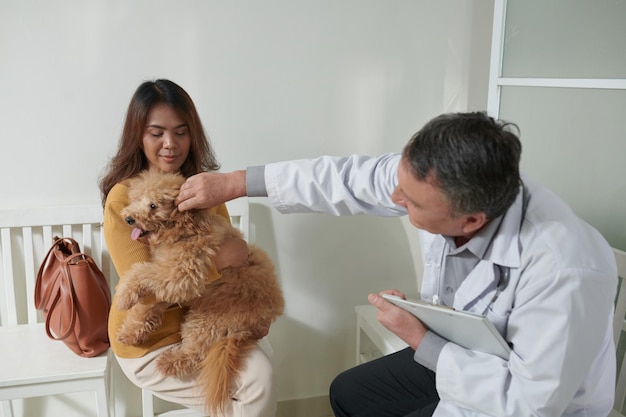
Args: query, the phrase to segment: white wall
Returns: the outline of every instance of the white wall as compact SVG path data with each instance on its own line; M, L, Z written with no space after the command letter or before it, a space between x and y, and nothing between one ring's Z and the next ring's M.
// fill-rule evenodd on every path
M279 160L331 154L398 152L427 119L447 110L485 109L491 25L492 2L484 0L325 0L207 1L133 0L60 0L53 2L30 0L3 0L0 5L0 136L3 150L0 168L0 208L99 202L97 180L117 144L126 107L135 88L144 80L158 77L169 78L183 86L195 101L225 171ZM277 266L287 301L286 313L273 327L270 334L278 376L279 401L326 395L331 378L354 363L354 305L364 303L369 292L395 287L410 293L417 291L410 247L416 240L399 219L338 218L322 215L279 215L262 199L253 199L252 214L257 242L267 249ZM124 415L137 414L137 392L121 389L127 384L118 376L117 391L123 391L121 408ZM72 406L72 401L59 400L50 407Z

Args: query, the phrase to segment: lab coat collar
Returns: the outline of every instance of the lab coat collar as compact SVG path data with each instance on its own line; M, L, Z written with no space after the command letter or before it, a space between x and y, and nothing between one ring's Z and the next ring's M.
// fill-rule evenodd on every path
M503 217L500 216L490 221L477 233L467 242L463 245L450 251L450 254L456 254L461 252L467 250L480 260L484 260L484 255L498 230ZM445 237L450 246L454 248L454 239L449 237Z
M493 237L492 241L485 252L484 259L496 264L510 268L519 268L521 264L520 243L519 241L520 229L524 219L526 204L525 200L527 194L523 183L514 202L503 216L500 226L497 232Z
M522 184L520 190L515 201L503 215L492 220L485 226L465 244L451 251L451 254L459 253L467 249L480 260L511 268L516 268L520 266L519 232L522 223L525 210L525 205L524 201L526 193ZM445 237L451 247L454 247L454 240L449 237Z

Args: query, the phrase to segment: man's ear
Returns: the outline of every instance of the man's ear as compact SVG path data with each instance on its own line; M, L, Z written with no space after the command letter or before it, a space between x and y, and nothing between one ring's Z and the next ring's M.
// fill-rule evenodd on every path
M469 215L465 215L464 224L463 222L462 229L464 234L469 235L473 234L482 228L488 221L486 214L483 212L474 213Z

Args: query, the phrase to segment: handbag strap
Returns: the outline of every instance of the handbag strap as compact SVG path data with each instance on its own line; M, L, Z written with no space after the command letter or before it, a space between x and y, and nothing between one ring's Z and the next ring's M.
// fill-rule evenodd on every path
M69 265L72 260L78 257L84 257L82 253L77 253L65 259L64 264L63 273L60 282L59 288L55 295L55 297L49 308L45 325L47 335L52 339L57 340L63 340L70 336L73 332L76 321L77 314L76 307L75 292L73 282ZM71 313L71 319L66 331L57 336L52 335L50 328L50 321L53 316L53 311L60 306L61 296L63 293L68 294L64 299L70 302L69 310Z
M54 236L53 243L47 253L38 271L35 284L34 298L35 306L38 309L42 308L45 301L49 299L51 291L54 289L50 285L45 294L42 294L41 286L43 285L42 276L45 267L50 260L51 257L55 256L55 250L67 255L66 249L69 248L72 254L80 253L79 245L73 238L61 238L57 236Z

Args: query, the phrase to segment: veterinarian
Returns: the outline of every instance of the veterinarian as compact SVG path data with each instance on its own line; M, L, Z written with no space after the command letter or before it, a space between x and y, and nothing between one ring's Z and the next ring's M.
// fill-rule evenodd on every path
M613 253L602 235L582 220L556 195L519 171L521 148L515 126L494 120L483 113L460 113L437 116L412 137L402 154L389 154L376 157L353 156L345 158L331 157L276 163L229 173L205 173L190 177L181 188L178 209L210 206L240 196L268 196L276 209L283 213L320 212L342 215L368 214L380 216L408 215L411 223L420 230L424 267L421 294L423 300L486 315L513 348L509 360L463 348L427 330L418 319L375 294L369 294L369 302L378 308L379 321L411 346L405 350L352 368L337 376L330 388L330 400L336 416L607 416L613 405L615 375L615 353L612 334L613 301L616 293L617 274ZM397 290L383 291L402 296Z
M129 203L127 193L129 180L145 169L156 168L166 172L180 172L186 177L202 172L217 170L219 166L192 100L180 86L169 80L158 80L143 82L135 92L130 102L117 152L110 162L100 183L104 209L104 232L107 246L121 281L133 264L149 260L149 247L140 241L131 239L131 228L125 221L120 212ZM198 383L193 376L183 379L162 376L155 368L155 359L162 352L181 342L180 327L185 315L181 306L173 305L165 313L162 327L156 330L145 344L129 346L118 341L116 335L127 313L118 309L114 295L109 321L109 336L112 349L123 372L137 386L148 389L162 399L204 412L203 395L195 389ZM265 353L258 347L246 359L245 370L240 373L238 384L233 388L231 405L223 417L274 417L276 405L275 379L271 362ZM223 245L213 261L217 269L207 278L208 282L220 279L220 270L230 266L238 266L246 262L248 251L244 240L232 239ZM209 210L230 219L225 205L218 204ZM264 337L269 331L269 325L258 330L258 339Z

